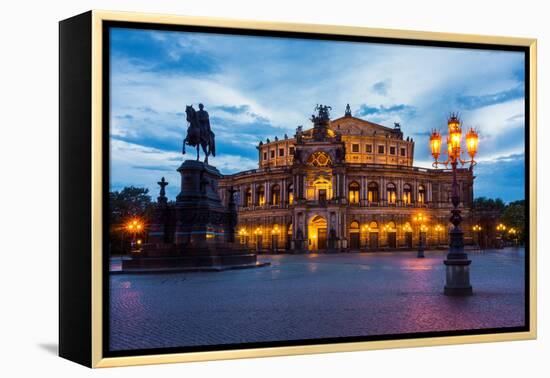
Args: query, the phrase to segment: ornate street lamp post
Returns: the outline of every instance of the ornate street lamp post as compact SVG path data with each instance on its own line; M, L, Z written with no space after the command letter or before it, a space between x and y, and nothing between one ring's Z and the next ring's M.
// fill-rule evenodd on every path
M423 234L426 230L426 225L425 227L424 223L427 219L427 217L421 213L419 213L413 218L414 222L418 224L419 226L419 236L417 258L424 258L424 251L425 249L423 239Z
M248 233L246 229L247 228L241 227L241 228L238 233L240 238L240 242L242 245L246 245L247 249L248 247L247 239Z
M496 229L499 233L499 238L500 236L498 248L502 248L504 245L504 232L506 231L506 227L504 224L500 223L496 228Z
M140 247L141 245L141 240L136 241L137 234L141 232L143 228L143 224L138 220L134 219L127 224L127 229L131 234L132 232L131 251L129 252L133 252L132 250L135 246L137 243Z
M443 229L443 227L439 224L437 224L434 229L436 232L437 238L437 242L438 248L441 243L440 234Z
M278 239L280 234L280 230L278 227L278 225L275 225L273 229L271 231L272 237L271 246L272 244L272 249L274 253L277 253L278 249Z
M516 246L518 245L518 241L517 230L513 227L509 229L508 232L511 236L513 241L514 241L514 246Z
M476 235L476 241L479 249L481 249L481 243L480 239L481 235L480 232L482 231L482 227L479 225L477 224L473 226L472 229L474 231L474 235Z
M457 168L458 164L464 165L468 164L471 171L476 163L474 159L477 152L478 142L478 134L474 129L470 129L466 134L466 148L471 160L463 160L461 157L463 152L461 144L462 138L462 132L461 123L457 115L451 114L448 123L447 152L448 156L447 160L442 162L438 160L440 154L442 142L441 134L435 130L431 133L430 142L431 151L435 161L432 165L436 168L440 165L451 166L453 175L452 192L451 199L453 207L451 214L450 221L454 227L449 231L450 239L449 251L444 262L446 269L446 284L444 290L444 295L454 295L459 296L472 295L473 291L470 282L469 267L471 262L464 250L464 239L463 232L460 228L460 224L462 220L461 212L458 208L460 201L459 185L457 179Z
M256 246L256 252L259 253L260 253L261 247L261 230L258 226L254 231Z

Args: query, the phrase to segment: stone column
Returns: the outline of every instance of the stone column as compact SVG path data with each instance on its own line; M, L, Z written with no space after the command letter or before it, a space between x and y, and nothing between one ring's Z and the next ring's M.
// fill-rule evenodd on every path
M256 182L253 182L251 186L252 194L252 206L256 206L258 202L257 193L257 186Z
M366 184L366 180L364 176L362 175L361 174L360 187L360 201L361 205L364 205L366 200L366 194L365 190Z
M380 199L382 202L386 202L387 198L386 177L381 177L380 182Z
M265 204L267 205L271 205L271 198L270 183L267 179L264 184L264 188Z
M287 203L287 182L286 178L283 178L280 182L281 189L280 200L280 205Z

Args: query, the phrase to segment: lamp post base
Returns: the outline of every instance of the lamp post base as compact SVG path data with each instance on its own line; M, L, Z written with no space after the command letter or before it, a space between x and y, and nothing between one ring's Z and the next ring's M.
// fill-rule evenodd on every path
M417 258L422 258L426 257L424 255L424 249L419 249L417 252Z
M450 296L469 296L473 295L473 290L470 282L469 267L472 261L468 259L453 259L448 256L444 263L446 267L446 284L444 290L444 294Z

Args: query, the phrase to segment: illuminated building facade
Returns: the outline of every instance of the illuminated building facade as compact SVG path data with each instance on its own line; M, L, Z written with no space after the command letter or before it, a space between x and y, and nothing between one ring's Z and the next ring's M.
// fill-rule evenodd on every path
M258 144L258 168L225 176L219 181L219 194L226 205L229 201L229 189L233 188L238 210L237 236L242 243L261 251L341 251L411 249L417 245L420 236L428 247L444 246L448 240L452 174L450 170L418 168L413 166L414 140L404 136L399 124L387 127L352 116L348 106L343 117L330 120L328 107L318 106L318 114L312 116L313 128L306 130L298 127L293 138L286 137ZM458 176L466 241L471 240L470 216L473 199L473 175L470 169L458 169Z

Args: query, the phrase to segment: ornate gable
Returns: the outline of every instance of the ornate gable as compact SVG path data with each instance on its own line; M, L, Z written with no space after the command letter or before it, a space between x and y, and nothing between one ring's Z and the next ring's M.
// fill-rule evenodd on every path
M331 121L330 125L331 129L344 135L360 135L391 134L396 136L401 134L400 130L384 126L358 118L351 116L345 116Z

